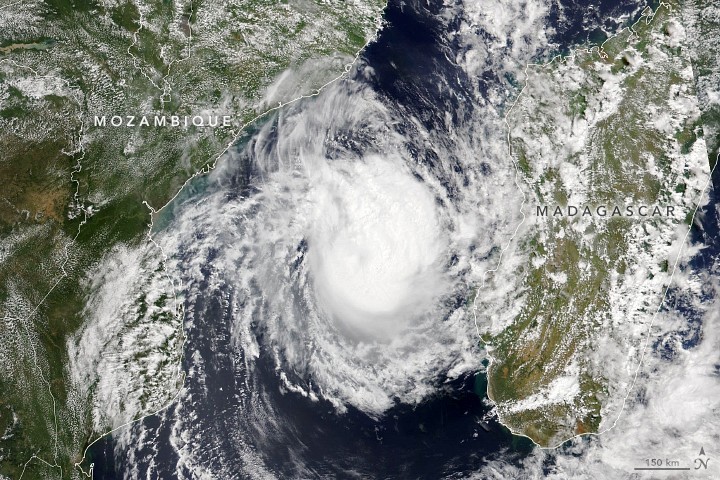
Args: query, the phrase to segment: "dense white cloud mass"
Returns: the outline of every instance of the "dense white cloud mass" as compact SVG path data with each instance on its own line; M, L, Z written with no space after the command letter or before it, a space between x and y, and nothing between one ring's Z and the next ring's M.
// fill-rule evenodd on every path
M308 253L319 303L327 308L327 313L350 330L382 339L390 338L401 331L413 317L431 308L449 282L441 272L445 251L432 192L412 176L400 161L387 158L370 157L362 163L352 164L340 172L321 167L311 173L313 213Z

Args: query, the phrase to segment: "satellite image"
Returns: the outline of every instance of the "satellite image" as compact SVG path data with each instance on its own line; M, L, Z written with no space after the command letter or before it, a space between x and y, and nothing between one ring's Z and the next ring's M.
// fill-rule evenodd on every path
M720 154L720 0L0 0L0 480L71 479L469 479L720 479L720 172L714 171Z

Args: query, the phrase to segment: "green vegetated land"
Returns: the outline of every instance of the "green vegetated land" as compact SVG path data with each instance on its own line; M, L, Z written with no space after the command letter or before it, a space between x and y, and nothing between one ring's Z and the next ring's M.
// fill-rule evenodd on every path
M519 246L528 260L517 285L524 307L505 330L489 339L493 361L489 370L489 392L505 425L544 446L554 446L578 434L598 432L604 419L611 423L619 412L618 401L622 399L633 378L620 366L637 361L637 356L625 358L631 346L640 346L641 337L632 328L638 324L642 332L657 308L674 262L669 246L687 226L709 171L705 150L695 146L716 110L706 110L701 118L695 85L704 70L718 72L707 58L715 54L709 51L694 59L692 31L685 24L699 18L689 5L675 1L662 4L653 15L649 9L638 23L608 40L603 46L528 68L527 85L508 116L513 154L524 180L531 190L526 210L531 228ZM675 205L676 216L640 219L609 215L613 205ZM557 205L608 205L608 217L551 216ZM616 352L623 356L608 362L606 345L627 345ZM711 159L717 150L716 122L711 128ZM549 204L550 216L537 217L536 206ZM704 32L715 37L718 30L704 24Z
M710 95L718 91L720 83L720 58L717 53L720 48L720 9L714 0L696 0L689 2L693 9L685 18L691 25L695 36L692 49L694 74L697 82L697 91L699 103L702 113L701 121L712 167L714 167L720 148L720 101Z
M47 0L21 3L0 11L0 180L0 374L0 477L61 478L78 475L73 465L92 436L89 405L69 407L73 402L66 371L68 338L83 324L87 277L99 260L118 244L136 245L144 241L150 219L144 201L157 208L166 203L191 174L213 162L244 123L271 107L262 100L267 87L288 69L297 73L277 88L278 102L311 92L338 75L376 31L384 0L323 0L301 1L238 0L222 2L200 0L152 2L136 0L110 4L92 0ZM96 127L95 115L231 115L232 128Z

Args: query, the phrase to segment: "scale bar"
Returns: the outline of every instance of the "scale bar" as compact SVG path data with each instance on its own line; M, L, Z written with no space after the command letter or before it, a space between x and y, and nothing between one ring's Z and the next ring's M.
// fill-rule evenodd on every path
M680 471L691 470L691 468L689 467L637 467L633 469L636 470L645 470L645 471L649 470L653 471L657 470L661 470Z

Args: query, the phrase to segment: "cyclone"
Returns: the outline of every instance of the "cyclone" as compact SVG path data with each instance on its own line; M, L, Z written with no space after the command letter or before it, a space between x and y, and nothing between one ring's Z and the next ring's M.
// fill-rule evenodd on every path
M314 213L309 242L308 256L311 264L317 301L326 306L326 314L334 318L352 334L391 338L409 326L411 317L420 315L436 301L446 282L441 271L445 246L442 238L432 193L401 168L393 168L393 162L385 159L369 158L363 162L350 165L348 171L331 174L313 181Z
M456 377L479 366L466 313L468 242L459 226L466 221L462 211L449 207L454 201L424 166L413 161L401 136L386 135L390 116L369 88L349 91L344 84L316 100L315 108L290 111L263 126L257 137L238 153L238 163L222 167L209 178L221 188L211 194L212 183L201 202L189 206L177 221L180 228L167 237L188 261L213 270L213 287L240 297L230 325L239 348L246 352L270 349L287 389L331 401L340 412L351 406L376 417L398 402L418 403L446 376ZM329 134L342 137L348 128L346 112L363 112L363 134L376 140L385 137L380 148L367 141L358 152L326 140ZM227 198L234 184L244 155L251 156L254 164L267 170L254 172L260 179L251 195Z

